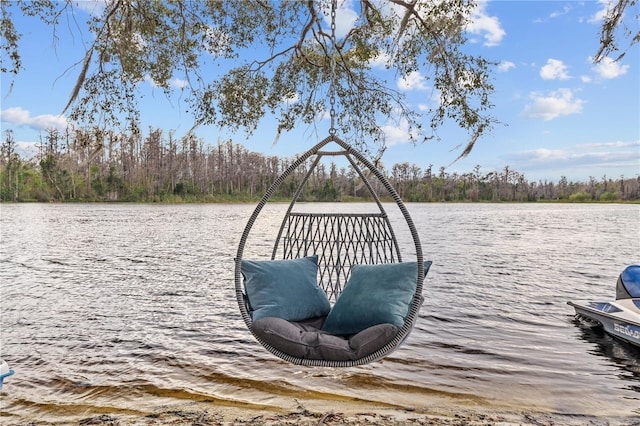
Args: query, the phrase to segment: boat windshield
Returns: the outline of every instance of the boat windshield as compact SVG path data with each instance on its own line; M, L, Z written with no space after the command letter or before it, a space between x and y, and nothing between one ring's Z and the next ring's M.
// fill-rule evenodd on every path
M619 280L630 297L635 298L640 298L640 265L631 265L626 268L621 274Z

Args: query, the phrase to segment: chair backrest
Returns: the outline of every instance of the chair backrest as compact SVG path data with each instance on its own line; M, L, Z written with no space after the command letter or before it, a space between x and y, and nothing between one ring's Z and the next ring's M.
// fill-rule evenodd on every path
M400 261L400 252L388 219L384 213L341 213L300 213L290 212L283 220L283 234L275 246L276 258L293 259L314 254L318 255L318 282L332 302L337 300L350 275L351 267L355 264L369 264L392 263Z

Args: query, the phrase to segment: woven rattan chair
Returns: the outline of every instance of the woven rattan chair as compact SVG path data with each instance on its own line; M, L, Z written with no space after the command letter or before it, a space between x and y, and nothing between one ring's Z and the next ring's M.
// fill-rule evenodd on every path
M275 180L257 205L242 234L235 259L235 290L242 317L256 339L270 352L290 363L313 366L346 367L364 364L381 359L400 346L409 334L417 318L419 309L423 301L422 292L425 270L421 245L415 226L404 204L388 180L365 157L335 135L330 135L301 156ZM247 297L241 266L246 243L253 226L265 205L289 175L309 159L312 163L305 177L298 187L285 214L272 250L271 259L294 259L310 255L318 255L318 282L332 303L337 300L349 278L352 266L358 264L382 264L402 262L401 252L386 212L369 179L375 176L398 207L412 236L415 249L411 261L415 260L417 264L414 292L405 321L391 340L378 350L356 359L342 360L310 359L290 354L268 343L253 330L251 312ZM347 159L371 194L378 211L371 213L312 213L296 211L296 204L307 181L322 158L328 156L342 156ZM323 150L330 142L338 147L334 150Z

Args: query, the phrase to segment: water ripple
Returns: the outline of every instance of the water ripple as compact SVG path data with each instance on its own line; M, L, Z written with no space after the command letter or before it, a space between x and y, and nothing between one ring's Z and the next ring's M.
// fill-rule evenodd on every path
M633 415L640 399L640 351L575 322L566 300L612 298L618 273L628 264L640 262L638 205L465 205L413 204L408 206L421 234L426 258L434 262L424 287L425 300L417 325L404 346L379 363L346 369L310 368L289 365L263 350L246 329L237 309L233 285L233 259L242 228L253 206L233 205L154 206L148 205L62 205L20 204L3 206L0 219L1 355L16 371L2 389L3 415L10 419L35 417L63 421L88 413L143 413L161 404L205 400L223 404L276 409L288 400L302 396L315 399L376 401L390 406L419 407L436 402L540 409L585 415ZM257 231L247 246L246 257L264 258L286 205L268 204L254 227ZM390 212L398 237L410 253L411 241L398 212Z

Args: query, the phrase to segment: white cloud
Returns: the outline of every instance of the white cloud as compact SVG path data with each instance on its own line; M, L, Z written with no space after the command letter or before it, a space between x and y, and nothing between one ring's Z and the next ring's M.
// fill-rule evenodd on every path
M565 80L571 78L567 71L567 66L560 60L549 58L546 65L542 66L540 70L540 75L543 79L548 80Z
M513 62L509 61L503 61L498 64L497 69L500 72L506 72L510 70L510 69L514 69L516 66Z
M20 156L22 158L32 158L36 156L39 152L39 143L35 142L20 141L16 141L16 151Z
M605 148L621 148L636 147L640 147L640 140L635 141L622 141L604 142L600 142L580 144L576 145L576 148L584 149Z
M569 167L587 168L591 171L595 169L603 169L608 167L623 168L633 167L634 163L638 165L638 153L631 150L617 149L618 147L607 144L601 144L604 149L597 149L597 147L590 145L576 145L561 149L554 149L542 148L514 153L508 156L508 160L512 162L520 171L532 170L561 168L565 169ZM636 146L640 145L640 142L635 142Z
M181 89L185 87L187 85L187 81L182 79L176 78L175 78L170 81L170 86Z
M524 152L529 161L536 163L543 163L549 165L552 163L568 165L569 163L574 164L578 163L589 164L596 164L606 162L627 160L625 153L597 152L573 152L565 150L552 150L543 148Z
M606 15L610 5L611 5L611 0L600 0L597 2L601 5L601 9L598 10L595 14L591 16L588 20L589 23L599 24L603 19Z
M182 79L176 78L174 78L168 82L170 88L171 87L172 87L180 89L184 88L187 84L187 81ZM150 77L151 76L147 75L143 79L149 83L151 87L156 88L161 87L161 85Z
M528 157L529 160L533 162L547 162L553 160L563 159L566 158L567 154L565 151L557 149L538 148L540 149L528 150L521 153L524 156Z
M640 160L639 152L640 140L633 141L612 141L594 142L556 148L543 148L516 152L506 155L504 159L515 169L529 176L537 174L546 179L552 170L558 176L572 176L582 181L587 181L590 176L600 177L604 174L612 176L624 175L628 177L638 175Z
M585 101L580 99L574 99L573 94L570 89L564 88L551 92L547 97L537 92L532 92L529 97L534 101L525 107L523 114L526 118L543 119L546 121L554 119L561 116L576 114L582 112L583 105Z
M590 76L586 75L582 75L581 77L581 81L584 83L589 83L593 80L592 79Z
M506 34L496 16L489 16L486 12L487 1L479 1L476 8L470 18L470 22L467 26L467 31L476 35L483 35L484 39L484 45L489 47L498 45Z
M355 10L354 0L337 1L338 3L335 18L335 22L336 26L335 31L337 39L345 36L353 27L358 18L358 14ZM323 12L324 20L328 27L330 27L331 19L331 14L330 3L327 1L325 10Z
M626 74L630 66L621 64L608 57L604 57L602 61L596 64L593 68L596 73L601 77L607 79L611 79L616 78L622 75ZM592 61L592 57L588 58Z
M417 132L410 129L408 121L406 119L402 118L398 123L394 124L389 124L382 126L382 130L385 135L386 139L386 145L389 146L397 145L411 142L412 135L414 140L417 138Z
M391 59L389 55L385 52L380 52L376 57L369 60L369 65L374 68L383 69L387 68L390 63L391 63Z
M397 83L398 87L402 90L427 90L426 80L424 76L418 71L414 71L401 78Z
M145 75L144 80L145 81L147 81L150 85L151 87L155 88L160 87L160 85L148 75Z
M97 17L102 15L107 5L107 0L85 0L81 1L78 1L74 3L75 6L83 10L93 16Z
M572 10L572 7L568 4L563 6L562 10L556 10L552 12L545 18L537 18L532 21L535 23L545 23L550 21L551 20L567 14Z
M0 111L0 119L2 122L18 126L26 126L38 130L45 130L53 128L64 130L68 124L66 117L62 115L57 115L45 114L32 117L30 112L19 107L13 107Z
M336 12L336 36L339 38L344 37L353 27L355 23L358 18L358 14L354 9L353 1L345 1L338 6L338 10Z
M564 5L563 9L560 11L556 11L552 12L549 16L550 19L556 18L560 16L568 14L571 10L571 9L570 5L566 4L568 5Z

